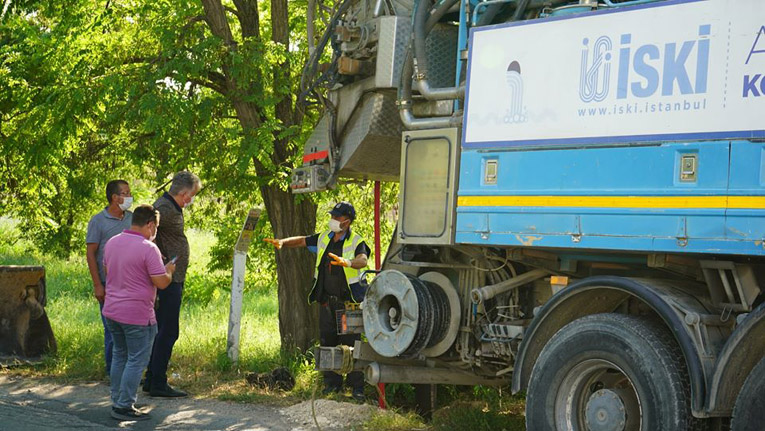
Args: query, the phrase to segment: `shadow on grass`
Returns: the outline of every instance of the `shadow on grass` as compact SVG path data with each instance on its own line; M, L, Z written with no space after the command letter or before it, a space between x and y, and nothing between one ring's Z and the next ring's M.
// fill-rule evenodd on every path
M433 415L432 426L434 430L442 431L465 430L478 431L485 430L498 431L502 430L511 431L520 431L525 430L525 419L523 415L518 413L516 408L497 410L490 409L482 402L457 402L451 405L438 410ZM524 401L517 401L522 405Z

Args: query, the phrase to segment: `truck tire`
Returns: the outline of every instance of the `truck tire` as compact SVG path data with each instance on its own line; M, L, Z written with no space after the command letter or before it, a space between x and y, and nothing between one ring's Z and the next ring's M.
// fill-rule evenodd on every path
M762 430L765 423L765 357L753 368L741 389L734 405L733 416L731 424L731 431L758 431Z
M574 321L560 329L545 346L533 368L527 395L526 416L527 430L581 431L620 430L634 431L672 430L676 431L694 429L696 422L691 414L688 378L683 356L673 337L666 328L645 318L627 315L607 313L587 316Z

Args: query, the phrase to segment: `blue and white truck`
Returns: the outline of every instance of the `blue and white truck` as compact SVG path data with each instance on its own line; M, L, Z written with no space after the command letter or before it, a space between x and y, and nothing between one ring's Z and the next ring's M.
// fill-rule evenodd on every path
M366 336L351 352L322 348L316 353L320 369L335 369L349 353L370 383L505 385L527 393L526 421L529 430L661 430L718 429L730 422L733 430L759 429L765 421L765 154L765 1L759 0L405 0L344 0L332 6L309 2L310 57L303 74L301 99L324 105L324 114L304 148L304 164L292 174L294 193L324 191L344 179L400 181L398 224L382 269L371 282L360 316L349 310L346 321ZM326 13L327 30L321 35L314 35L315 14Z

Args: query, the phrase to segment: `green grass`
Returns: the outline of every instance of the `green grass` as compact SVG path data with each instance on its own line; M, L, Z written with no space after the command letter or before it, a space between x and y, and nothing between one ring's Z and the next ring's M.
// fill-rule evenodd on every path
M248 274L244 298L239 362L235 367L226 356L230 285L230 273L223 271L208 272L209 251L216 240L211 233L191 230L189 234L192 258L185 287L180 322L181 333L174 349L169 371L171 383L200 396L245 403L284 405L310 399L319 379L309 356L283 354L280 350L277 293L272 281L257 280ZM55 258L36 250L23 237L12 220L0 218L0 265L45 265L48 300L46 308L58 345L58 352L37 365L4 371L29 376L44 376L67 382L104 380L103 333L98 304L92 296L92 287L84 254L66 259ZM447 406L434 413L432 422L428 424L412 412L414 394L410 385L388 385L387 392L392 409L375 413L369 421L353 429L402 431L411 430L452 431L461 429L523 431L523 398L503 395L495 389L442 387L439 391L439 404ZM286 366L296 378L296 388L288 392L260 389L247 384L244 378L247 372L267 372L278 366ZM368 394L373 396L374 390L369 386Z
M525 419L522 415L524 403L523 399L517 398L509 401L502 409L483 401L457 401L435 412L433 416L432 426L438 430L489 430L520 431L525 430Z
M392 410L379 410L374 412L372 416L361 428L366 431L375 431L379 430L394 431L425 430L433 429L426 424L420 416L414 413L401 410L397 412L395 408Z
M209 273L206 268L209 258L208 251L214 242L214 237L207 232L189 231L192 256L180 319L181 334L174 349L170 372L179 375L174 381L181 386L208 391L216 381L242 379L242 373L249 371L267 371L281 363L277 313L276 287L249 279L243 303L239 367L232 366L225 353L229 311L230 275L223 271ZM48 302L46 308L59 348L57 353L29 372L76 380L97 380L104 378L103 335L98 304L92 296L92 285L84 255L61 259L48 256L34 249L15 229L15 222L0 218L0 265L43 265L46 269L46 279Z

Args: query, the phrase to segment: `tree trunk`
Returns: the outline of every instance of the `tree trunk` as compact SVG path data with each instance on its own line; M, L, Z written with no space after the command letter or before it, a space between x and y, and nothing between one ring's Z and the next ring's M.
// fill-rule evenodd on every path
M297 348L304 351L311 347L318 334L318 308L308 304L307 297L312 284L315 256L305 248L284 248L276 252L276 258L278 278L279 320L282 348L286 350ZM271 187L262 187L261 190L274 234L278 239L298 235L309 235L314 233L316 206L307 198L298 203L292 193Z
M307 296L310 289L315 259L307 249L282 249L276 253L278 282L279 320L282 349L289 350L296 348L306 351L312 344L318 333L318 307L308 305ZM281 189L278 183L261 186L260 190L275 236L281 238L298 235L314 234L316 207L308 197L297 202L293 193ZM222 68L225 79L225 95L232 102L246 139L253 139L254 132L264 121L266 114L258 109L257 105L248 101L247 92L253 91L253 86L259 84L238 82L225 61ZM236 44L226 17L226 12L220 0L202 0L205 12L205 19L212 33L223 40L228 49L235 50ZM256 0L235 0L243 36L259 37L259 20ZM289 47L287 0L272 0L272 39ZM300 115L292 110L291 97L288 93L276 104L276 117L286 128L299 121ZM271 161L278 166L288 161L291 156L287 139L274 135L274 150ZM289 63L283 63L276 68L274 79L289 79ZM258 176L268 176L272 175L256 157L252 160Z

